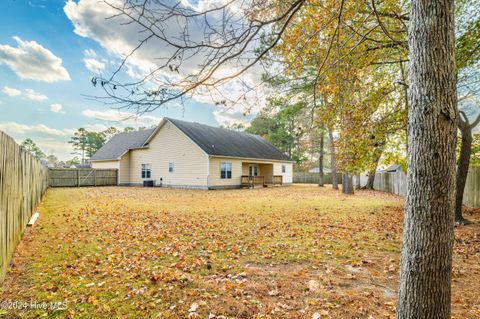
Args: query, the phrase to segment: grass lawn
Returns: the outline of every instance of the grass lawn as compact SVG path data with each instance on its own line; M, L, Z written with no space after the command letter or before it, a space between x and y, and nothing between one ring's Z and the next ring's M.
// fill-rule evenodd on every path
M40 219L34 227L28 230L14 257L13 264L1 289L0 300L11 300L43 302L66 302L66 310L0 310L0 317L34 318L40 316L66 318L311 318L319 315L323 318L393 318L397 288L402 220L402 198L377 192L360 191L353 196L345 196L328 188L298 185L292 187L249 190L206 191L115 187L50 189L40 208ZM480 213L472 210L465 215L477 224L456 229L453 281L453 318L480 318Z

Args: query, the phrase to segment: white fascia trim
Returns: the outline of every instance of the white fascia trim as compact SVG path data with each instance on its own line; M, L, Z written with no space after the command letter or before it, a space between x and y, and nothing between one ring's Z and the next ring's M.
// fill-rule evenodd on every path
M118 158L116 159L110 159L94 160L90 160L90 162L106 162L117 161L121 160Z
M209 155L212 157L223 158L227 158L243 160L257 162L262 162L281 163L295 163L295 161L280 160L266 159L253 158L237 157L233 156L215 155Z

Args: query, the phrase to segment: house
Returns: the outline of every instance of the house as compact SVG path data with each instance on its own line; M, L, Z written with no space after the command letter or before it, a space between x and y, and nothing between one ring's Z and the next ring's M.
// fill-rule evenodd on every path
M91 164L93 168L115 168L119 170L119 185L143 185L144 181L151 181L158 186L207 189L234 188L244 186L264 186L276 184L287 185L292 183L292 175L293 161L287 156L268 142L259 136L236 131L168 118L164 118L157 128L117 134L113 137L91 157Z

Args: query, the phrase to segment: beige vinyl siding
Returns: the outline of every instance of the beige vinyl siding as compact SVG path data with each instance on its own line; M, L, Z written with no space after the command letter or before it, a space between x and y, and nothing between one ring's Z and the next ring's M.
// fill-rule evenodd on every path
M138 149L130 150L130 183L135 184L142 184L143 180L141 177L141 164L151 164L151 179L155 180L158 185L160 182L160 178L163 178L163 185L167 186L188 187L194 187L207 188L208 160L208 156L184 134L170 122L166 122L152 139L147 149ZM174 163L174 172L168 172L169 163Z
M241 176L244 175L248 175L248 166L245 174L242 171L242 160L238 159L225 158L217 157L211 157L210 160L210 180L209 187L216 187L237 186L241 185ZM220 168L221 162L225 162L232 163L232 179L222 179L220 173Z
M249 175L249 169L250 165L255 165L259 168L257 168L258 176L269 176L273 175L273 163L271 162L262 162L254 161L256 162L250 161L243 161L242 164L242 175Z
M279 163L274 163L273 170L274 175L282 175L283 177L283 183L286 184L291 184L293 181L293 163L289 162L277 162ZM285 165L286 170L285 173L282 173L282 165Z
M119 162L119 184L129 184L130 182L130 152L128 152L122 156Z
M292 163L288 162L280 162L264 161L256 159L251 160L247 159L212 157L210 160L210 187L216 187L237 186L241 185L241 175L249 175L249 167L252 163L258 166L258 176L265 176L267 182L270 180L272 175L282 175L284 183L288 184L292 183L293 177ZM221 179L220 170L220 162L227 162L232 163L232 179ZM282 174L282 165L286 166L286 172Z
M115 160L111 161L92 161L91 164L92 168L105 169L113 168L115 169L119 169L119 162L118 160Z
M273 176L273 164L271 163L267 163L269 164L259 164L259 175L264 176Z
M243 162L242 163L242 175L249 175L249 163Z

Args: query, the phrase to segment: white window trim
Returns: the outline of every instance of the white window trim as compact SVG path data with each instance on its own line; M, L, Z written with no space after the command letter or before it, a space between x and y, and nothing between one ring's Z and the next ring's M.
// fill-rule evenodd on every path
M233 164L232 162L222 161L220 163L220 179L232 179L233 175ZM230 167L230 177L228 177L228 171L226 168L225 173L225 177L222 177L222 165L225 164L227 168L227 165L231 166Z
M152 174L151 173L151 164L149 163L142 163L141 166L141 174L140 174L142 179L151 179ZM147 174L145 174L145 177L143 177L143 173L145 169L145 173L146 172L149 171L150 173L150 177L147 177ZM144 167L145 165L145 168Z

